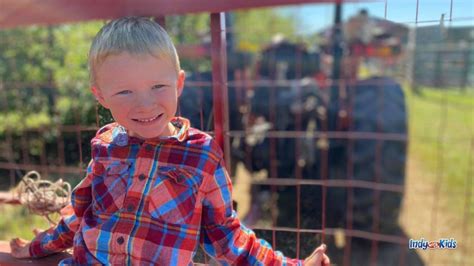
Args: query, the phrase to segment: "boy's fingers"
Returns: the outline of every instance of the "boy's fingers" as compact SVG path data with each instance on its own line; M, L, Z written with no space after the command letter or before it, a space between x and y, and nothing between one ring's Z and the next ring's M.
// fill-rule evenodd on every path
M323 265L328 266L330 265L330 260L328 256L324 254L323 261L322 260L323 264Z
M29 252L27 248L26 247L27 241L20 238L14 238L16 239L11 239L10 244L11 251L11 255L16 258L29 258Z
M326 252L327 246L324 244L321 245L313 251L313 253L306 259L304 264L313 265L327 265L329 266L329 259L324 253Z
M9 243L10 245L10 247L12 250L16 248L17 245L15 239L11 239Z
M18 245L19 247L19 243L20 239L18 238L14 238L16 239L12 239L10 242L11 246L17 247Z
M33 232L35 236L36 236L41 233L43 232L43 231L36 228L32 230L34 231Z
M321 244L316 250L316 251L325 252L327 248L325 244Z
M21 246L25 244L26 244L26 240L19 238L15 238L15 244L19 246Z
M318 253L325 253L327 248L328 247L324 244L321 245L313 251L313 252L310 257L311 257Z
M327 248L328 247L324 244L322 244L319 248L323 249L322 250L322 252L326 252Z
M12 256L17 257L18 257L19 249L20 248L18 244L17 243L17 239L12 239L10 242L10 247Z

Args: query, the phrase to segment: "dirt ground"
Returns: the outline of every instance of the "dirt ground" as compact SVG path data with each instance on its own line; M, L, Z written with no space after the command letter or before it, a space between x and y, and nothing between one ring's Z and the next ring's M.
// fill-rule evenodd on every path
M463 232L464 221L464 213L458 210L463 210L465 202L464 191L446 191L446 186L443 186L443 178L439 184L433 182L437 177L429 174L429 171L423 171L416 160L409 160L407 166L407 173L405 191L405 195L400 219L400 223L410 237L414 239L438 240L440 238L453 238L457 240L458 248L454 250L419 250L418 253L422 258L426 265L474 265L474 255L472 252L473 237L472 236L472 221L467 223L467 232ZM440 186L439 198L435 199L435 190ZM450 206L451 202L456 202L456 207ZM436 210L436 218L431 214Z

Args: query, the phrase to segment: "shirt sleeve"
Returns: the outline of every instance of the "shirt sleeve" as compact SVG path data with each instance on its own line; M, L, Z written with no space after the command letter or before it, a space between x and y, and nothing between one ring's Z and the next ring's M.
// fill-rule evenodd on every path
M262 239L258 239L253 231L240 222L232 206L232 187L230 178L221 160L215 172L214 176L204 183L206 195L203 201L203 216L200 242L206 252L215 258L223 265L303 265L303 261L285 257L280 251L274 251L269 243Z
M73 239L75 234L78 229L85 211L91 203L91 185L93 161L88 164L86 176L74 189L71 196L71 204L65 207L61 211L61 219L57 225L37 235L32 241L29 249L31 257L41 257L60 252L73 246Z

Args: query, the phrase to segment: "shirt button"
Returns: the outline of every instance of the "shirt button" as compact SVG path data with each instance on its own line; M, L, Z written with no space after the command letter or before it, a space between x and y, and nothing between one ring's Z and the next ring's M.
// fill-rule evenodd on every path
M145 150L150 152L151 151L153 150L153 146L149 144L148 143L145 147Z
M117 242L120 246L121 245L124 243L124 238L121 236L117 238Z
M142 181L146 179L146 176L144 174L140 174L138 178L139 178L140 181Z
M134 209L135 208L133 204L129 204L127 207L127 211L130 212L132 212Z

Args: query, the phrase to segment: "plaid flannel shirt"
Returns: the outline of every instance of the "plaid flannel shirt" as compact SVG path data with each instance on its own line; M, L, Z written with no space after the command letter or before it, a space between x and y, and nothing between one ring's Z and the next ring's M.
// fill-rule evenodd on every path
M171 265L190 265L199 243L207 253L225 265L301 265L302 261L284 257L281 252L274 251L266 241L256 238L255 234L241 223L232 207L232 188L229 176L225 168L221 149L210 136L196 129L189 127L189 121L183 118L176 118L171 122L180 129L176 135L166 138L159 138L147 141L128 136L126 130L115 122L100 129L92 140L92 159L88 166L86 176L73 191L71 206L66 207L64 211L69 210L70 215L63 216L58 225L38 235L31 243L30 254L34 257L41 257L73 247L73 256L59 263L86 265L96 264Z

